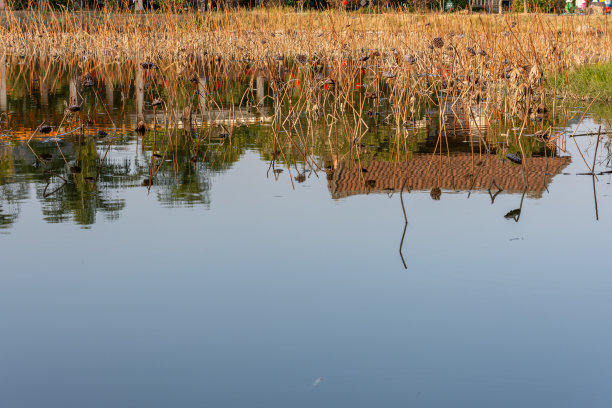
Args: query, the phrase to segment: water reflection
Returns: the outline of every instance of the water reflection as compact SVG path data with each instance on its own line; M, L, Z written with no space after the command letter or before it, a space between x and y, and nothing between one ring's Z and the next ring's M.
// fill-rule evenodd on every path
M3 54L0 58L0 112L6 112L7 108L7 93L6 62L6 58Z
M43 71L41 62L20 70L16 61L9 65L4 57L0 62L0 99L2 114L2 138L0 171L2 227L11 226L18 218L21 203L32 195L41 203L44 220L55 223L69 221L85 226L95 223L98 214L109 220L118 219L126 206L125 190L139 189L166 206L210 206L213 175L229 170L246 151L255 151L270 167L264 176L277 181L282 171L287 171L292 188L313 175L325 174L331 199L340 199L362 194L399 192L403 185L407 191L428 191L435 201L450 192L487 192L493 204L498 194L515 194L540 199L554 178L573 161L566 148L563 128L576 123L578 117L562 112L542 123L518 124L511 120L486 116L478 106L467 107L455 102L443 104L443 109L425 105L415 109L411 119L400 124L391 119L393 106L384 97L367 98L357 89L354 96L362 102L364 116L356 118L322 112L319 106L302 107L302 95L294 89L285 103L276 96L277 81L261 71L243 72L234 78L203 68L194 73L177 76L141 65L118 66L106 72L47 64ZM504 157L511 152L522 156L522 165L513 164ZM40 133L41 122L52 126L49 135ZM519 210L506 216L518 222ZM142 122L144 133L133 132Z
M571 161L570 156L532 157L524 159L526 183L523 178L521 166L514 165L494 154L473 155L464 153L445 156L426 154L414 154L409 161L402 163L372 161L360 168L342 163L331 173L329 180L329 189L333 198L341 198L357 194L366 194L374 192L397 192L406 178L408 190L423 190L442 189L456 191L490 190L494 187L505 192L519 194L525 191L533 198L540 198L553 177L559 174Z

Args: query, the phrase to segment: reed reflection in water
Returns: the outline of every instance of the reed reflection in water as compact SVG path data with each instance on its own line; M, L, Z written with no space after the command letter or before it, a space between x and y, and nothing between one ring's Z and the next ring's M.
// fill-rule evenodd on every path
M42 72L41 61L34 61L18 69L19 60L1 77L12 84L7 97L3 135L3 186L21 183L21 191L34 184L37 198L43 202L45 218L51 222L73 220L83 225L93 224L99 211L116 220L126 203L118 195L118 189L143 188L166 205L210 205L210 187L215 174L231 168L247 150L255 150L270 166L265 176L277 180L281 171L287 171L292 186L325 174L332 199L376 192L393 194L403 185L409 190L427 190L435 200L444 192L489 192L493 198L499 194L523 194L539 199L554 178L572 161L566 147L568 134L564 129L579 122L577 115L559 108L555 115L547 115L544 120L526 122L489 115L478 106L468 106L448 94L439 104L422 104L413 109L411 119L398 123L394 118L396 107L386 94L391 89L382 82L375 99L356 86L348 95L362 105L360 117L337 110L343 97L331 84L316 88L298 88L291 61L278 72L239 69L228 73L206 65L186 76L141 64L110 67L99 71L79 69L73 66L54 65ZM505 158L510 153L524 158L519 166ZM10 225L17 217L8 215L5 225ZM42 133L42 125L50 127L50 133ZM18 207L20 202L11 198L11 206Z

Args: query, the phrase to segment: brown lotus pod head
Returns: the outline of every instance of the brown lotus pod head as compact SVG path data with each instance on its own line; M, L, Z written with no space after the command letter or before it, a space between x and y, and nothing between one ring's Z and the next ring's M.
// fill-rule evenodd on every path
M432 41L432 45L436 48L441 49L439 48L443 48L444 44L445 44L443 38L441 37L435 37Z
M442 193L440 188L439 187L435 187L431 189L430 193L430 197L434 200L440 200L441 196Z

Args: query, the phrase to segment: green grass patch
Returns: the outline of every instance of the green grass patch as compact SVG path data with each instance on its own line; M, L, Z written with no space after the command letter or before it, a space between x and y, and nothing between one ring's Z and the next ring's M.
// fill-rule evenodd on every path
M583 66L567 73L559 73L547 77L546 84L547 88L551 90L555 88L555 78L558 93L571 97L582 99L591 99L596 98L601 101L612 101L612 62L600 64Z

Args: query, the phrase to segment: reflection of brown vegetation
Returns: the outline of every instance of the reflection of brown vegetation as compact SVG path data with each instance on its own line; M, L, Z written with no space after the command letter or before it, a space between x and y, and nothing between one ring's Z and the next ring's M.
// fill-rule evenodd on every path
M429 190L437 187L449 190L485 190L490 187L492 179L505 191L515 193L523 193L524 185L520 166L510 164L494 155L477 157L467 154L450 155L450 159L445 157L441 165L436 158L432 163L432 155L417 154L405 163L394 163L374 161L361 168L340 163L327 183L333 198L340 198L358 194L367 194L373 192L398 192L406 178L406 188L417 190ZM571 161L570 157L534 157L524 159L525 171L528 182L527 193L533 197L540 197L554 175L559 174Z

